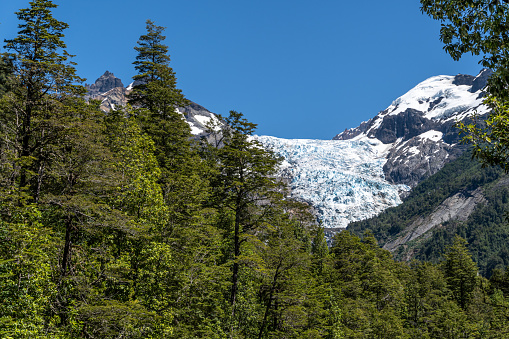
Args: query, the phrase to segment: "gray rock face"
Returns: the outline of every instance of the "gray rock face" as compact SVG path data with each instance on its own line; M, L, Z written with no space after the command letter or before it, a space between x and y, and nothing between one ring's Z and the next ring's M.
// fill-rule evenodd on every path
M403 183L411 187L415 187L421 181L437 172L447 163L460 156L467 146L459 145L453 146L441 140L433 140L421 138L412 138L399 147L391 149L387 157L387 161L384 166L384 172L389 182L396 183Z
M397 139L401 138L405 141L410 139L422 133L435 128L437 123L424 117L424 113L414 109L410 108L397 115L389 115L384 117L380 126L367 135L376 138L383 142L385 144L393 143L397 141Z
M468 192L460 192L448 198L443 202L429 215L425 217L419 217L405 230L403 234L396 239L385 244L384 248L390 251L395 251L398 247L423 236L429 231L447 221L454 220L466 221L477 205L486 202L482 189L479 188L474 191Z
M127 96L128 91L123 87L116 87L104 93L95 94L92 98L95 100L100 100L101 102L100 108L104 111L108 112L113 109L117 106L125 106L127 103Z
M105 93L115 88L119 87L124 88L124 86L122 82L119 78L115 77L113 73L106 71L103 75L96 80L95 83L90 85L86 84L85 86L89 92L89 95L92 96L99 94Z
M480 90L484 89L487 83L488 79L493 73L491 70L487 69L483 69L477 77L473 80L472 87L470 90L470 92L474 93Z
M454 79L453 84L459 86L459 85L463 85L472 86L473 84L474 79L476 79L476 77L469 75L459 74L454 77Z
M210 123L214 124L219 122L215 114L212 113L208 110L202 106L198 104L191 101L190 105L180 108L178 108L179 112L183 114L191 129L191 132L197 140L198 139L203 137L209 140L208 126Z

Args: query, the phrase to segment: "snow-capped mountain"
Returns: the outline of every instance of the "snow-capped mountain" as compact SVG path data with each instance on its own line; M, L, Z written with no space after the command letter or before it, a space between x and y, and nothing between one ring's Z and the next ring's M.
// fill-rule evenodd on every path
M458 132L454 126L457 121L466 119L475 112L481 115L489 112L483 104L483 89L491 72L484 69L479 75L435 76L424 81L394 101L390 106L368 121L355 128L343 131L331 140L311 140L299 139L291 140L265 136L256 137L262 144L286 159L279 174L290 182L292 197L310 204L324 227L333 229L344 228L351 222L372 217L389 207L398 205L410 189L426 178L440 170L446 163L455 159L464 151L465 146L459 144ZM118 83L108 71L95 84L88 87L92 98L101 99L105 110L114 108L116 104L122 104L130 88L115 87ZM191 127L191 132L196 136L204 136L207 122L218 117L200 105L193 103L189 106L179 109Z
M476 77L468 75L447 76L443 75L430 78L422 82L405 94L397 99L386 109L373 118L357 127L343 132L334 137L335 140L380 140L388 149L384 171L389 182L408 185L412 187L424 179L437 172L446 163L458 157L464 151L465 146L459 144L460 138L454 123L467 119L474 113L481 115L488 113L488 109L483 103L483 89L492 71L483 70Z
M491 72L484 69L478 76L459 75L455 76L435 76L424 81L397 99L386 109L370 120L353 129L345 130L330 141L316 140L288 140L271 137L258 137L259 141L286 159L281 175L289 178L293 197L307 202L313 206L319 219L326 228L344 228L350 222L365 219L375 215L387 208L401 203L401 199L419 182L440 170L446 163L458 157L464 150L466 146L459 144L458 131L454 126L457 121L467 119L475 112L481 115L489 112L483 104L483 89Z

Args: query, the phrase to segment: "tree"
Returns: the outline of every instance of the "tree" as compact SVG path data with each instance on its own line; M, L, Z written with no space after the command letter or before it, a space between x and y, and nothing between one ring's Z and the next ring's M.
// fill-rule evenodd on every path
M133 90L129 95L129 102L134 105L138 105L153 110L158 110L168 114L167 109L174 110L178 107L184 106L187 102L180 89L176 88L176 78L175 73L169 65L171 59L168 53L168 47L162 43L167 38L162 34L165 28L161 26L156 26L151 20L147 20L146 23L147 34L141 36L135 49L138 54L135 61L133 63L138 74L133 77L135 81ZM164 101L154 100L153 95L156 94L161 99L160 93L154 93L154 89L150 84L159 81L164 83L166 90L164 94Z
M198 154L198 150L190 132L190 128L183 116L177 109L189 103L177 87L175 73L169 65L168 47L164 43L163 28L147 20L147 34L141 36L135 49L138 53L134 64L138 74L134 77L135 85L129 97L129 102L134 106L130 114L135 117L143 133L153 141L155 157L160 174L156 182L161 189L165 213L163 222L158 223L150 239L157 244L164 255L178 259L167 264L161 263L162 272L154 273L149 270L143 273L151 283L143 294L164 296L164 305L171 308L175 326L175 335L183 337L198 333L206 337L220 336L220 326L214 322L213 315L222 314L224 306L219 296L224 292L224 268L217 266L218 257L222 254L222 234L213 225L216 210L204 206L210 195L208 167ZM150 251L145 249L139 254L149 255ZM203 315L209 314L210 318ZM145 264L151 263L145 260Z
M274 153L263 148L252 136L256 125L247 121L242 114L235 111L230 111L230 115L226 118L219 117L224 123L221 128L220 148L213 145L207 146L209 154L215 163L217 174L212 180L212 186L215 206L223 213L225 221L231 225L231 230L228 226L227 231L231 233L231 241L233 260L230 300L232 307L232 318L234 318L238 292L238 284L242 244L247 241L247 236L254 233L257 228L261 225L268 212L272 201L281 197L277 191L280 185L274 176L278 167L280 160ZM211 129L210 133L219 133Z
M469 124L459 123L460 132L464 134L464 142L471 142L474 146L473 156L481 160L484 165L499 165L508 172L509 168L509 118L509 93L507 89L509 82L509 55L508 51L509 37L508 21L509 13L509 5L507 1L451 0L444 1L434 0L421 0L421 10L433 18L442 22L440 37L446 51L455 60L459 60L463 54L468 53L482 56L480 63L485 67L495 71L488 80L486 90L489 95L485 103L493 110L484 123L474 116L474 123Z
M69 26L65 23L57 20L52 16L51 10L57 6L49 0L37 0L30 2L30 7L16 12L18 19L23 22L19 25L20 30L16 38L7 40L5 48L10 52L9 57L12 61L13 82L9 95L4 98L0 123L1 133L9 137L3 145L14 150L14 160L19 168L17 184L23 190L28 184L34 200L38 199L38 187L44 171L43 149L49 144L55 142L59 134L66 128L59 121L59 113L65 115L65 110L54 109L68 98L84 94L84 88L74 84L82 79L77 76L73 63L67 60L71 57L65 50L66 46L62 39L64 30Z
M134 63L139 74L134 77L137 82L129 96L129 102L139 109L135 113L138 117L143 130L155 143L155 155L162 172L159 182L162 188L165 201L174 217L172 223L176 225L193 214L206 193L202 163L195 148L193 148L189 126L177 108L185 106L188 102L177 87L175 74L169 65L168 47L162 44L166 37L162 35L164 28L156 25L148 19L147 24L147 34L141 36L136 49L138 54Z
M469 302L477 281L477 266L468 251L466 240L458 236L456 236L452 245L447 250L444 256L444 261L440 264L446 278L449 288L452 292L454 300L456 301L461 308L465 309Z

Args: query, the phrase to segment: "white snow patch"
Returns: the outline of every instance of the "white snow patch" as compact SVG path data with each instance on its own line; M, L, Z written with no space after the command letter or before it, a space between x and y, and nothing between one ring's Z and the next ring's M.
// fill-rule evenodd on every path
M194 118L196 120L203 125L206 125L212 118L207 116L197 115L195 115Z
M408 155L409 158L411 154L415 156L420 154L420 151L418 147L414 146L410 147L406 150L406 152Z
M453 84L454 76L439 75L428 79L422 82L402 96L395 100L388 108L389 115L396 115L401 113L408 109L414 109L425 112L425 117L429 119L446 119L455 114L469 108L481 105L484 99L479 97L479 92L473 93L468 91L471 86L463 85L458 86Z
M430 130L426 132L419 135L418 137L422 139L428 139L432 141L438 142L438 141L442 140L443 134L442 132L433 130Z
M189 125L191 130L191 134L195 135L199 135L200 134L204 132L199 128L195 126L193 122L191 122L187 121L188 125Z

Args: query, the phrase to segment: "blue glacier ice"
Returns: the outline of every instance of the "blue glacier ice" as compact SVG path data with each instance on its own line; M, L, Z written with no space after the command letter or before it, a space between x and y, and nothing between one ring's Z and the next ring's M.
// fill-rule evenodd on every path
M411 189L407 186L390 184L385 178L383 168L386 161L383 145L376 140L371 141L363 140L329 140L285 139L268 136L255 136L258 141L285 159L280 169L280 175L289 179L291 188L291 197L309 203L315 208L319 220L325 228L344 228L351 222L365 219L378 214L388 207L396 206L402 202L398 193Z

